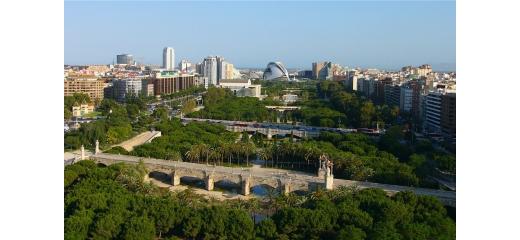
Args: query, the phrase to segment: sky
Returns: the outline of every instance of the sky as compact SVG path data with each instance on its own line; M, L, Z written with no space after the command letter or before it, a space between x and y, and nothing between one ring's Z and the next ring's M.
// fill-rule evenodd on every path
M126 53L133 54L136 61L146 64L162 64L162 48L169 46L175 48L176 64L183 58L195 63L210 55L222 56L239 68L262 68L272 61L280 61L288 68L311 69L311 62L328 61L351 67L397 69L409 65L431 64L434 70L445 71L455 70L455 38L456 34L455 1L365 1L297 2L293 1L277 2L269 1L259 2L215 1L211 2L163 1L158 2L118 1L101 1L87 2L65 1L64 29L65 37L65 64L75 65L86 64L111 64L117 54Z

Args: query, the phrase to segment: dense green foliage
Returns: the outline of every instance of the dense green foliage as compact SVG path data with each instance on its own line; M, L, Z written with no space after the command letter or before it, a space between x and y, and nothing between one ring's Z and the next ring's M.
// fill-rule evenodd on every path
M436 198L415 195L409 192L399 193L390 198L382 190L374 189L359 190L344 188L326 192L319 191L305 196L290 195L273 198L266 201L229 201L221 202L204 199L188 190L182 192L172 193L143 182L143 177L146 171L143 165L130 166L122 164L100 167L89 161L83 161L65 168L65 227L64 231L65 239L271 239L437 239L455 239L455 222L447 217L446 210ZM252 216L253 212L264 212L268 217L255 224Z
M407 163L417 169L418 175L426 176L434 171L433 169L437 168L445 172L455 173L456 161L455 154L448 153L435 149L433 145L430 141L424 140L416 141L412 143L411 139L413 138L408 131L399 126L393 126L387 130L385 134L379 139L379 148L395 155L402 161Z
M399 111L397 107L390 108L388 105L375 105L369 100L363 98L355 93L346 91L344 87L341 83L332 81L322 81L317 84L316 93L316 97L303 102L302 109L294 114L296 120L309 125L327 127L352 127L356 128L361 127L375 128L378 125L383 128L385 124L395 124Z
M288 120L302 122L307 125L326 127L367 127L371 128L382 127L386 124L394 124L399 113L398 107L391 108L386 105L374 105L370 100L364 99L354 93L346 91L341 83L330 81L323 81L316 84L312 81L295 83L293 82L262 82L265 92L270 96L262 101L255 98L234 96L228 89L216 88L209 88L204 97L205 109L189 114L190 117L262 122L267 121L276 122L276 113L266 110L265 105L281 105L280 101L273 99L282 96L288 88L294 88L300 96L302 109L294 112L286 112L284 120Z
M204 92L206 90L204 86L202 85L198 86L196 86L177 92L167 95L162 95L161 98L166 99L170 99L175 98L192 95Z
M203 99L205 107L203 110L189 114L189 117L203 118L220 119L244 121L256 121L260 122L272 119L274 115L267 110L263 102L253 97L237 97L233 95L229 89L221 88L209 88Z
M412 168L406 164L401 162L393 155L387 152L378 150L376 143L367 136L362 134L341 134L329 132L322 132L321 136L314 140L307 140L300 142L285 141L266 145L260 153L260 155L265 161L265 166L301 170L314 172L318 169L319 163L319 155L326 154L334 163L334 171L335 177L362 181L366 180L376 182L403 185L414 186L418 185L419 181Z
M125 140L129 138L138 132L148 129L153 122L153 119L145 113L146 106L142 99L136 97L134 98L128 98L126 104L120 104L110 99L104 99L97 108L102 114L103 118L89 123L83 123L78 130L73 130L65 134L64 140L65 144L65 149L78 149L82 144L86 147L93 147L96 140L99 140L101 146L105 146L115 144Z
M307 100L309 92L314 92L316 88L317 81L311 81L313 80L297 82L291 81L278 81L264 80L259 82L262 86L262 90L264 94L270 97L281 97L282 95L290 93L297 94L304 100Z
M162 136L153 140L152 142L138 146L130 153L134 155L165 159L179 160L182 156L186 160L190 160L186 155L187 152L194 149L194 147L206 146L208 148L217 148L220 144L229 143L233 143L238 136L238 134L226 131L224 126L204 123L193 122L183 126L178 119L174 119L170 120L164 121L156 125L156 129L162 132ZM198 159L193 158L193 161L199 161L201 157L196 158Z

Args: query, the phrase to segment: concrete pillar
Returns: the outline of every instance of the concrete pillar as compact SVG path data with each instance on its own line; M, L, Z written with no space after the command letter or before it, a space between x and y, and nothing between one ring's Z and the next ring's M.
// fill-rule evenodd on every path
M181 177L179 173L178 175L178 171L174 170L175 171L172 171L170 175L171 177L171 184L174 186L180 185L181 181L180 180Z
M245 196L249 195L250 193L250 184L251 186L250 176L248 175L240 175L241 190L241 194Z
M328 190L333 190L333 182L334 178L332 174L326 174L325 177L325 189Z
M278 183L279 189L281 194L286 195L288 195L289 194L291 190L290 181L286 180L278 179Z
M272 139L272 135L271 130L269 127L267 130L267 139L270 140Z
M81 145L81 160L85 160L85 150L83 145Z
M206 190L211 191L214 189L214 181L213 174L208 172L204 172L205 174L205 178L204 178Z
M99 141L97 140L96 139L95 146L95 154L96 156L99 152L100 153L99 145Z

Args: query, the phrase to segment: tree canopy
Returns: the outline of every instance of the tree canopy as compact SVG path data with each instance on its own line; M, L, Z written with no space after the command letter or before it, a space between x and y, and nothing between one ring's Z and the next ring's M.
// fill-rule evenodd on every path
M446 210L438 200L432 197L418 196L410 192L401 192L389 198L381 189L371 189L359 190L341 187L333 191L317 192L302 196L290 195L276 197L277 209L270 213L265 209L271 209L274 204L269 201L262 204L259 211L264 212L267 218L255 223L251 214L255 204L244 204L240 201L223 201L207 200L188 191L174 192L165 191L142 180L146 170L140 165L115 164L107 167L98 166L92 162L87 160L65 167L65 227L64 231L65 239L205 239L455 239L455 222L447 216Z

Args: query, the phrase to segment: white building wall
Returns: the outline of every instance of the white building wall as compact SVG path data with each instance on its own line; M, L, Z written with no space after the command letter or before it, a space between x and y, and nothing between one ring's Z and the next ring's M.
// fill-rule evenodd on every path
M167 70L174 70L175 62L175 58L174 49L170 47L167 47L163 49L163 68L165 68Z

